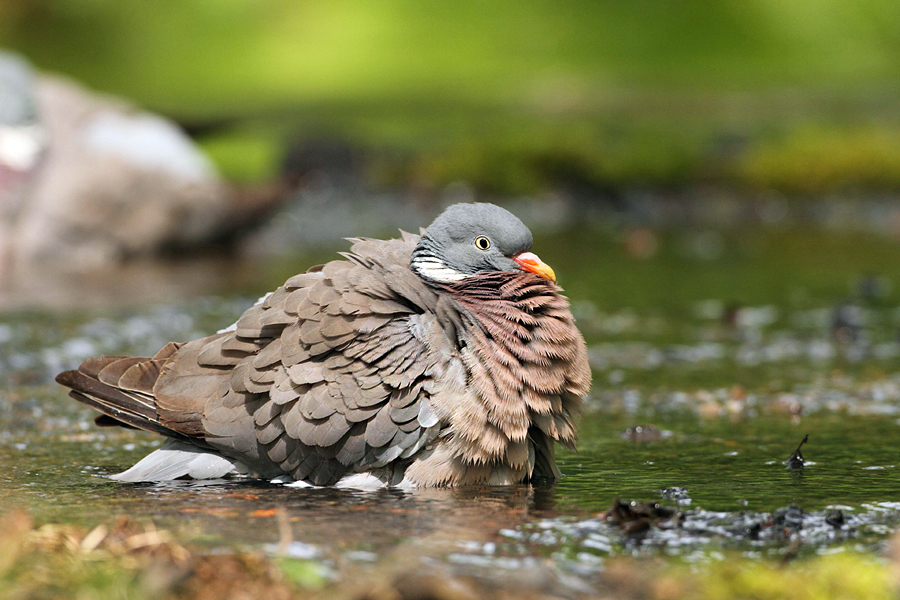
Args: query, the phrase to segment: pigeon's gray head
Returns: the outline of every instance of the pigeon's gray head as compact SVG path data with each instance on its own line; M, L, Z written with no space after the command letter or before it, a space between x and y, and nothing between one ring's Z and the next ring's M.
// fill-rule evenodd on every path
M410 268L425 280L442 283L460 281L474 274L493 271L512 272L529 271L556 282L554 271L530 251L532 244L532 233L515 215L500 207L486 203L467 204L456 204L449 207L429 226L412 254Z

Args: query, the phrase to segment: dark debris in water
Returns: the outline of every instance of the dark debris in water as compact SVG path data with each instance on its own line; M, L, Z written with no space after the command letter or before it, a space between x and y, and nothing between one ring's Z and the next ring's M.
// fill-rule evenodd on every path
M794 452L790 456L785 463L789 469L801 469L805 466L805 461L801 451L801 447L808 442L809 434L807 433Z
M831 509L826 515L825 519L828 524L837 529L841 529L846 522L843 511L836 509Z
M797 532L803 528L804 518L806 514L803 509L796 505L792 505L773 511L771 521L765 523L766 526L773 526L781 529L786 536Z
M629 535L640 533L648 530L652 527L666 527L678 525L678 512L674 509L655 502L625 501L617 499L609 510L605 511L596 517L608 524L616 526Z
M609 510L584 520L550 519L526 525L514 530L505 530L500 533L517 544L550 547L557 555L579 563L590 562L591 556L602 559L620 555L651 554L678 555L688 560L707 561L720 550L730 549L753 557L770 556L788 560L799 553L828 553L830 548L848 544L856 548L875 548L886 535L900 524L900 503L884 502L869 504L856 511L846 506L808 512L796 505L789 505L767 513L745 511L723 512L704 510L681 510L654 502L624 501L618 499Z

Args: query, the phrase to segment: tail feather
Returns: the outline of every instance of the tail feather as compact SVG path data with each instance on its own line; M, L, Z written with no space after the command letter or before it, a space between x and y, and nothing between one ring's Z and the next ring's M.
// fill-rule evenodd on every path
M98 378L100 371L114 361L126 358L122 356L101 356L87 359L79 366L78 371L92 378Z
M119 385L119 380L125 372L131 367L147 359L145 358L135 357L137 358L123 358L112 361L101 369L97 377L99 381L108 385L118 387Z
M170 437L186 441L190 438L165 427L157 422L142 418L123 410L119 409L105 401L72 389L68 394L73 398L103 413L108 419L101 420L99 424L104 425L111 425L109 418L124 426L158 433Z
M136 427L113 418L105 414L100 414L94 418L94 423L99 427L119 427L127 429L139 429Z
M160 360L164 361L174 355L185 343L179 342L169 342L154 355L153 360Z
M97 422L101 425L119 425L155 432L169 437L205 447L204 439L195 437L168 427L160 422L156 400L152 393L153 386L166 359L150 358L105 357L87 359L77 370L61 372L56 378L57 382L71 389L69 396L103 413ZM171 355L178 347L171 344L156 355Z
M129 367L121 376L118 381L118 387L130 391L150 396L153 396L153 387L160 375L162 368L166 361L162 360L153 359L151 360L144 360Z
M101 404L106 405L119 411L133 415L135 418L150 421L158 421L158 416L155 404L152 397L148 396L141 397L137 394L127 392L101 380L84 373L79 370L64 372L57 376L56 381L83 395L91 397Z

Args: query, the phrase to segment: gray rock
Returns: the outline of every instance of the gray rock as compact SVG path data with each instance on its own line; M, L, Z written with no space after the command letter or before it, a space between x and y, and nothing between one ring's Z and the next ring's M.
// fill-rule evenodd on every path
M176 125L158 116L141 111L120 100L95 94L75 83L55 77L38 76L32 89L40 125L46 130L46 149L15 211L0 213L6 227L0 230L0 247L7 247L7 270L10 262L18 272L32 265L52 264L70 269L86 270L110 266L128 257L151 255L168 246L190 246L208 240L227 219L233 204L233 192L220 178L212 164ZM25 115L29 112L13 103L2 114Z

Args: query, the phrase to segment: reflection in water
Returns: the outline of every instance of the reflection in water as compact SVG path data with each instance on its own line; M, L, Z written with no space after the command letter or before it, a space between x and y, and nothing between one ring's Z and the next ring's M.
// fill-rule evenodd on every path
M387 490L368 492L322 488L299 489L259 482L170 482L163 484L117 485L118 497L113 500L113 509L126 507L150 512L158 526L183 530L215 543L230 542L261 544L277 542L279 538L276 510L285 510L294 539L326 548L364 550L381 553L401 543L439 541L441 549L460 541L491 541L501 529L512 529L538 518L552 518L558 515L553 509L555 501L552 488L535 489L528 486L476 487L455 489Z

